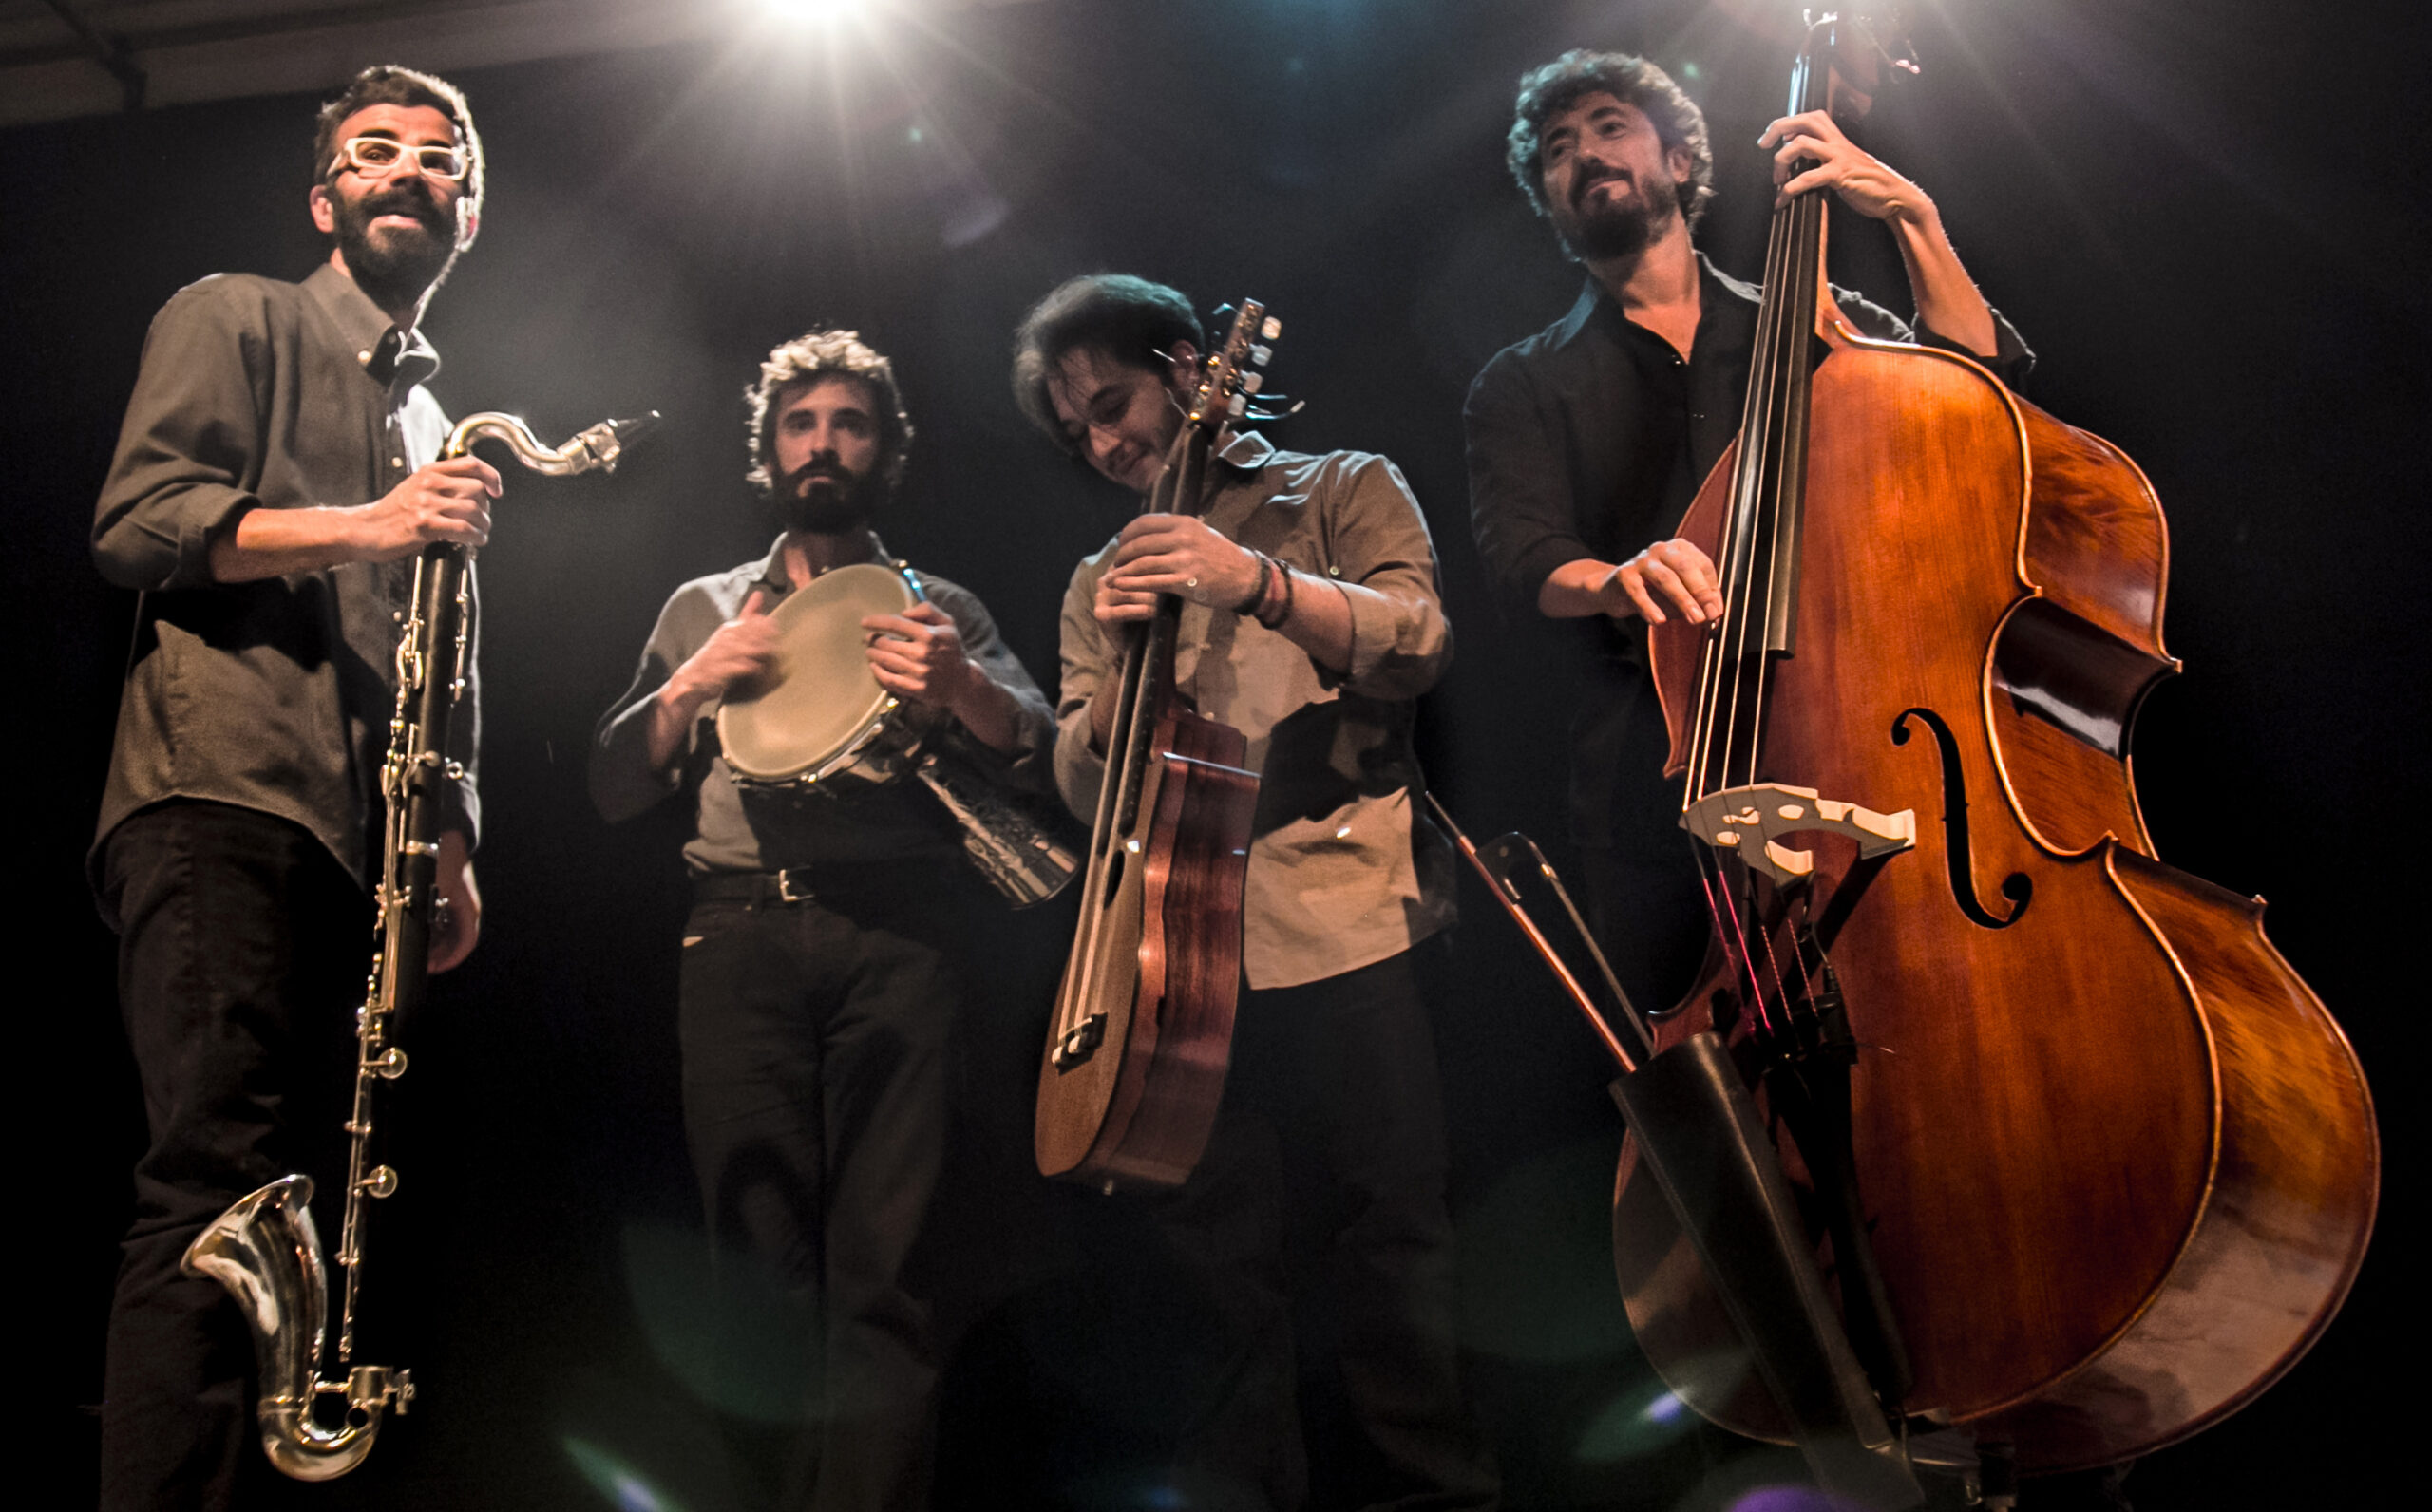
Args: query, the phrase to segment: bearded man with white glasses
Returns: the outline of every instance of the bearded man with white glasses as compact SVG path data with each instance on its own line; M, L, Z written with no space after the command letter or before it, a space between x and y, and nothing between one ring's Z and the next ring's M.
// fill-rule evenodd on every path
M260 1505L276 1477L254 1444L254 1352L243 1315L218 1282L179 1273L190 1241L238 1198L284 1173L306 1172L332 1203L344 1195L346 1106L372 917L381 765L393 702L395 649L417 553L428 543L484 544L500 478L475 457L439 461L448 422L423 386L439 365L418 324L434 289L477 232L484 182L479 140L463 95L445 82L400 67L370 67L319 111L309 213L332 244L327 262L299 284L237 274L210 276L178 293L155 319L95 520L92 549L104 577L139 593L134 642L88 873L104 918L121 933L120 997L149 1122L111 1314L103 1419L104 1508L218 1508ZM481 911L469 860L477 821L476 702L458 713L455 757L466 766L442 822L431 970L450 969L473 948Z

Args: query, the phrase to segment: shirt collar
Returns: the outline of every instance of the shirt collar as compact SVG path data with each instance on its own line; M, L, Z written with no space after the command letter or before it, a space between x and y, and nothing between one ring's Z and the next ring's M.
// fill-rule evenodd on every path
M1234 432L1215 453L1217 459L1233 467L1245 471L1255 470L1266 464L1278 450L1264 435L1249 431Z
M333 321L355 359L377 383L401 391L429 381L441 366L437 351L418 329L402 332L355 282L333 264L324 262L303 284Z
M770 592L771 601L785 597L792 591L782 558L783 545L788 533L781 531L762 561L742 570L748 575L745 587L746 595L754 588L766 588ZM885 548L874 530L870 533L872 551L862 560L893 567L897 561Z
M1627 317L1611 293L1591 273L1561 328L1561 340L1566 344L1577 338L1592 322L1601 319L1626 323ZM1761 290L1720 271L1700 249L1696 254L1700 271L1702 323L1726 301L1737 300L1753 306L1761 302Z

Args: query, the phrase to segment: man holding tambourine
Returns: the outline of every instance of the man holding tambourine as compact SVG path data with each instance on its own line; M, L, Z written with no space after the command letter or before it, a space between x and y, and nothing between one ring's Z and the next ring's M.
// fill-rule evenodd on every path
M696 897L683 937L679 1012L686 1129L718 1258L723 1325L753 1362L768 1360L767 1335L799 1335L808 1372L747 1415L782 1424L758 1468L782 1505L920 1506L936 1365L926 1302L904 1284L904 1264L937 1182L946 1134L947 1041L960 985L972 879L954 817L904 771L947 761L984 786L1044 791L1054 728L1046 703L973 595L887 558L870 524L900 481L911 431L889 363L848 331L821 330L776 348L749 394L754 482L769 490L788 526L767 558L684 584L664 607L633 686L602 721L591 756L591 792L605 817L621 821L687 787L696 795L696 830L683 849Z

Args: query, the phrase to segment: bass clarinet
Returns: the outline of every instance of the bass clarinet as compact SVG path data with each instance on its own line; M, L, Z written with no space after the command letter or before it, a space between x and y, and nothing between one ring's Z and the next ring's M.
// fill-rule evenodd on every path
M425 546L416 562L411 609L396 648L396 698L381 781L385 808L373 961L357 1021L357 1055L351 1114L349 1173L337 1262L344 1272L334 1377L321 1374L329 1285L322 1245L308 1205L314 1186L306 1174L289 1174L246 1196L211 1223L182 1256L182 1272L218 1281L238 1302L254 1332L258 1381L256 1420L265 1454L281 1473L308 1483L333 1479L354 1468L370 1451L386 1410L406 1413L415 1392L409 1370L354 1362L354 1327L370 1200L392 1195L399 1181L390 1165L370 1163L375 1088L407 1070L407 1054L390 1041L396 1021L418 1008L427 992L428 941L439 902L435 895L439 829L446 799L465 770L446 755L454 708L467 688L472 644L472 551L460 544ZM504 440L525 468L553 477L614 469L624 446L658 417L602 422L553 450L542 446L520 418L482 411L456 424L441 452L444 459L463 457L484 435ZM324 1423L314 1410L322 1397L343 1397L347 1409L339 1423Z

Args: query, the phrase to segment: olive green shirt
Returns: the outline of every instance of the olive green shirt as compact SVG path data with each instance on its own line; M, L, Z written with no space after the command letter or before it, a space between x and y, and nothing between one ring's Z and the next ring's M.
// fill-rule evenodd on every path
M443 449L449 424L423 385L438 369L437 355L419 332L403 332L340 271L326 264L300 284L244 274L215 274L179 292L154 319L95 519L91 546L102 576L139 593L134 637L91 862L114 828L129 815L168 799L199 799L243 806L286 819L312 832L359 882L374 868L368 840L381 808L377 784L394 706L394 656L415 561L357 562L233 585L213 580L211 544L252 509L359 505L380 498ZM467 772L451 789L443 826L473 834L479 811L473 760L479 714L477 671L451 721L450 749Z
M645 648L634 682L599 722L590 757L589 783L596 808L611 822L623 822L689 786L694 794L694 832L682 850L691 876L897 862L949 864L964 848L952 817L915 782L902 779L853 797L751 787L738 784L718 745L716 716L723 700L708 700L687 729L684 744L665 768L653 769L648 753L651 701L675 671L759 590L771 610L792 592L782 561L782 535L765 558L685 583L668 600ZM906 707L902 716L934 722L940 739L982 775L1012 791L1044 791L1046 756L1053 731L1045 698L1007 646L980 600L964 588L929 573L913 573L922 594L954 620L968 659L1013 697L1016 749L1006 754L992 749L954 720ZM894 565L882 547L875 545L869 561Z
M1332 580L1362 585L1378 595L1345 595L1354 617L1351 666L1341 672L1320 666L1287 637L1243 615L1186 603L1177 638L1176 687L1202 714L1239 729L1247 740L1246 765L1263 775L1244 895L1244 965L1250 987L1263 990L1314 982L1391 957L1450 924L1454 914L1451 847L1419 810L1425 784L1412 744L1416 699L1441 676L1453 652L1430 535L1401 473L1384 457L1350 451L1315 456L1280 451L1256 434L1231 437L1209 470L1208 523L1225 536L1298 570L1297 594L1334 592ZM1090 746L1089 707L1101 684L1119 674L1121 640L1094 618L1094 595L1112 543L1076 568L1063 604L1055 777L1067 803L1086 821L1093 814L1106 765Z

